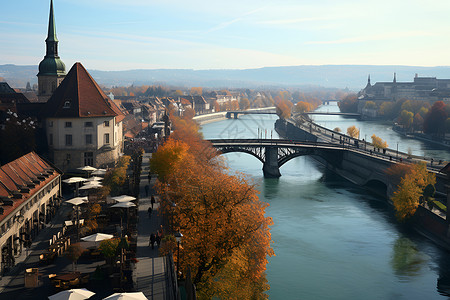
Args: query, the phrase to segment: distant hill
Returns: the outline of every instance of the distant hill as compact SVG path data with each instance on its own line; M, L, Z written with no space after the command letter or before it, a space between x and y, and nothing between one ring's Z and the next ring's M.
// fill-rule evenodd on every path
M150 69L119 71L111 71L89 70L90 73L98 83L108 86L117 85L117 86L162 84L187 87L196 86L215 88L247 88L283 86L304 86L309 85L326 87L347 88L357 91L363 88L366 84L368 74L370 74L372 83L379 81L392 81L394 72L397 72L397 81L402 82L412 81L416 73L420 76L428 76L440 78L450 78L450 67L446 66L438 67L394 66L354 65L321 65L319 66L304 66L270 67L243 70L231 69L194 70L190 69ZM24 87L28 81L32 84L37 83L38 66L0 65L0 77L4 77L7 82L13 87Z

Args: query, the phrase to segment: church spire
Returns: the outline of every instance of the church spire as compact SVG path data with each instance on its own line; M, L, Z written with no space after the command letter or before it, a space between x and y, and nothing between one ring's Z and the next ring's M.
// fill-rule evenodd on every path
M393 83L396 83L396 74L394 71L394 74Z
M45 101L51 96L53 92L63 79L66 74L65 69L65 64L61 60L58 54L58 40L56 34L56 30L54 13L53 6L53 0L50 0L50 8L48 28L48 34L45 41L46 45L46 54L39 65L38 81L39 89L38 95L40 100Z
M368 76L368 85L371 85L370 73Z
M54 17L53 8L53 0L51 0L50 7L49 21L48 28L48 35L46 41L47 42L58 42L56 35L56 29Z

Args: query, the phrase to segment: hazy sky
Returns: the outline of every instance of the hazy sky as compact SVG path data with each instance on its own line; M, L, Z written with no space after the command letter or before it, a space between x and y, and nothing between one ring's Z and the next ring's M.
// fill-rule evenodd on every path
M271 66L341 64L439 66L450 65L450 0L378 0L374 1L358 0L228 0L224 1L206 0L54 0L54 7L60 56L68 69L78 60L88 69L115 70L146 68L238 69ZM45 48L50 0L2 0L2 16L0 20L0 64L30 65L39 63L45 54Z

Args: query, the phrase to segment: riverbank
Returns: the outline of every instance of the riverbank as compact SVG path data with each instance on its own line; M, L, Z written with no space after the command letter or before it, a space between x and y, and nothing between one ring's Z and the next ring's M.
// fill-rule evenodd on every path
M431 143L431 144L450 149L450 143L449 141L445 141L433 139L433 137L429 135L423 133L419 133L415 132L411 133L405 132L401 127L393 125L392 130L405 137L414 139L422 141L426 143Z
M222 111L224 112L219 112L206 114L194 116L193 119L194 120L200 125L204 125L209 123L221 121L227 119L226 115L230 111ZM258 111L271 109L275 109L275 107L266 107L262 108L257 108L245 110L246 111Z

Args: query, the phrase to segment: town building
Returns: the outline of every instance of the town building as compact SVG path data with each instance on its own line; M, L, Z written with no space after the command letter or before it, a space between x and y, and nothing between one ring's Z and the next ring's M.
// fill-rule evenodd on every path
M37 74L38 80L38 98L40 102L46 102L61 83L66 75L65 69L65 65L60 58L58 54L58 40L56 34L56 27L53 9L53 1L51 0L48 29L48 34L46 40L46 55L39 65L39 73Z
M1 251L0 268L1 275L15 264L15 258L24 250L26 246L30 246L32 241L37 234L56 212L56 208L61 204L61 172L34 152L31 152L15 160L0 167L0 247Z
M123 113L101 89L95 81L80 63L75 63L65 78L42 108L41 115L44 123L49 150L49 156L56 166L65 172L86 165L97 167L113 166L123 151L123 134L122 121L125 117Z
M395 74L392 82L377 82L372 85L369 74L367 86L358 93L358 99L366 101L394 101L404 99L426 101L435 101L442 100L446 101L450 100L450 79L438 79L435 77L419 77L417 73L412 82L398 82Z

